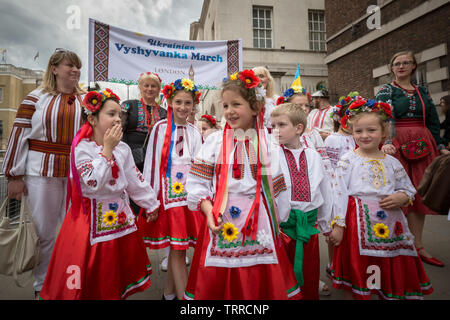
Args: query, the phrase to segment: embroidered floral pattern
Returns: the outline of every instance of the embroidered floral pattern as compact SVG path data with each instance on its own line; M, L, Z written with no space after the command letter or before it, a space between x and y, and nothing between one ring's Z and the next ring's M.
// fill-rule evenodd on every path
M94 188L97 186L97 180L88 180L87 183L88 186Z
M373 230L376 236L380 238L385 239L389 237L389 229L385 224L381 223L377 223L373 228Z
M175 194L179 195L180 194L184 191L184 187L182 183L178 182L177 182L172 185L172 190Z
M384 219L387 217L386 213L384 213L386 212L381 210L377 212L377 217L383 220Z
M241 209L237 208L239 207L232 206L229 210L230 214L231 214L232 218L237 218L239 217L241 213Z
M401 222L399 221L397 221L395 225L394 230L395 235L399 236L399 235L403 234L403 227Z
M104 223L108 226L110 226L117 223L117 215L114 211L110 210L103 213L103 223Z
M184 174L181 172L177 172L176 174L176 178L180 180L184 177Z
M87 176L93 169L92 160L87 160L82 162L77 165L77 170L80 176L83 177Z
M229 242L231 242L236 239L239 233L238 229L235 227L233 223L229 222L227 222L224 226L222 232L222 234L223 238Z
M264 229L257 232L257 241L264 247L272 247L272 240L271 235L267 234Z

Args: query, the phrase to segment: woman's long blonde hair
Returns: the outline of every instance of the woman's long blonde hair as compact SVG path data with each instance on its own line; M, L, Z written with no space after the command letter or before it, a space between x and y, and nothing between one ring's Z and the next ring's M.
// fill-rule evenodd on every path
M266 90L266 97L269 98L273 99L275 95L275 82L268 69L262 66L257 66L252 69L255 73L256 75L260 74L264 74L268 79L268 82Z
M74 64L79 69L81 69L82 65L81 59L79 58L77 54L71 51L65 50L60 49L55 51L50 58L44 75L43 81L39 88L43 89L43 91L49 93L53 95L58 95L57 87L56 78L52 71L52 66L58 66L62 61L66 59L70 62ZM86 92L80 87L78 83L77 83L74 94L82 94Z

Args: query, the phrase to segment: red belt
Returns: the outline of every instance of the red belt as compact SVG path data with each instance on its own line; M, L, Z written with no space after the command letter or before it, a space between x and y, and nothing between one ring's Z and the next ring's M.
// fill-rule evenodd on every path
M29 144L29 150L45 153L51 154L66 155L70 155L70 153L71 145L55 143L31 139L28 140Z

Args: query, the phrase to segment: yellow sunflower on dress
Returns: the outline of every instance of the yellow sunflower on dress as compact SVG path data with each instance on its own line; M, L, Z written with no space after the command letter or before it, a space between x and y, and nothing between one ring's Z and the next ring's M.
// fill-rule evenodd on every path
M231 242L235 239L237 239L237 236L239 233L238 229L235 227L233 223L229 222L225 224L222 231L222 235L227 241Z
M104 223L109 226L116 224L117 220L117 215L114 211L110 210L111 211L106 211L103 215L103 223Z
M181 194L184 190L184 187L182 183L178 182L177 182L172 185L172 191L177 194Z
M385 224L381 223L377 223L373 228L373 230L376 236L380 238L384 239L388 238L390 233L389 229Z

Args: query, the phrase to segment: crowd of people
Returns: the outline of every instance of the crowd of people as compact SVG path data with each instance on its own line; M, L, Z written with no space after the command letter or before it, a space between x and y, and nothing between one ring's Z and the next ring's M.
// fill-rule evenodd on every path
M78 85L82 60L72 51L57 49L50 58L42 86L27 95L18 110L4 160L3 171L8 180L8 197L19 200L26 196L41 243L41 262L35 271L34 291L36 299L124 299L151 286L152 267L146 250L166 250L161 268L168 271L162 299L267 300L318 300L320 294L330 295L330 290L320 278L319 233L324 234L328 247L327 272L335 288L345 290L352 298L366 300L375 294L384 299L422 299L434 290L421 262L437 266L445 265L425 248L422 235L426 215L443 213L449 208L431 208L426 204L430 195L423 180L425 172L447 164L450 152L449 95L440 102L447 118L440 124L437 110L426 88L414 84L411 77L417 65L413 52L406 51L395 54L389 62L394 81L382 86L374 99L361 96L355 87L332 107L325 89L311 94L300 85L293 85L280 96L276 95L274 80L267 68L260 67L231 74L222 83L221 96L225 124L223 128L212 114L196 115L201 93L192 79L180 79L162 87L163 80L155 73L143 71L138 80L140 95L137 99L124 101L109 89L84 92ZM372 285L367 281L372 265L380 269L382 282ZM69 286L67 267L77 266L80 277ZM188 248L195 248L192 262L185 256ZM167 103L167 108L160 106L160 92ZM440 192L448 195L448 184L440 187Z

